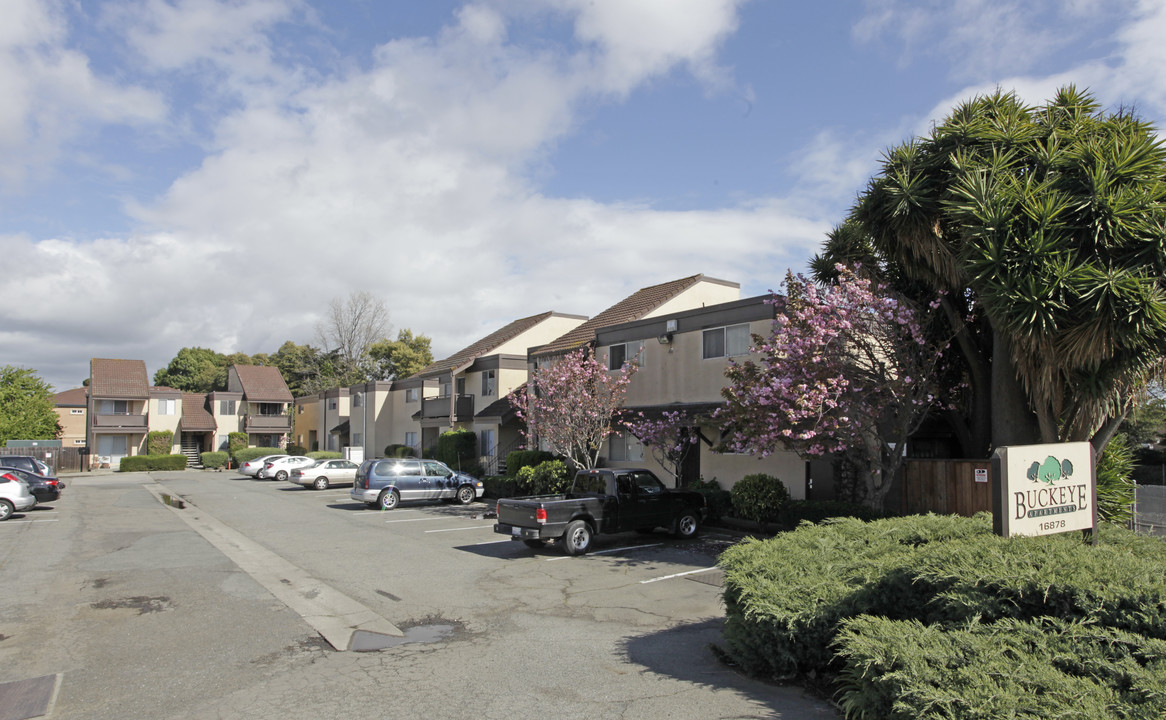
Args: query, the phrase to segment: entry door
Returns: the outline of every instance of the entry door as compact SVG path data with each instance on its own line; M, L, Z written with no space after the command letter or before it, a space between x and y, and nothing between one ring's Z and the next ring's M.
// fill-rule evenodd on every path
M116 467L122 458L128 455L128 449L127 436L123 435L98 435L98 457L104 457L109 456L111 467Z

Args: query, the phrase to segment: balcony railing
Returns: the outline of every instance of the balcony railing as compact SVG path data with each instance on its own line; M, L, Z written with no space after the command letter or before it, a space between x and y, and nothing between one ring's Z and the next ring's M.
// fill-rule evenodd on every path
M249 414L245 416L244 428L246 433L256 432L262 433L267 432L271 433L276 432L282 433L291 431L292 426L292 422L291 418L285 415L255 415Z
M92 416L93 426L99 429L145 429L148 424L148 419L146 415L138 414L107 414L97 413Z
M448 395L444 397L430 398L423 399L421 415L422 419L450 418L451 399ZM475 411L475 395L458 395L455 400L454 409L455 417L451 420L458 421L464 421L472 419Z

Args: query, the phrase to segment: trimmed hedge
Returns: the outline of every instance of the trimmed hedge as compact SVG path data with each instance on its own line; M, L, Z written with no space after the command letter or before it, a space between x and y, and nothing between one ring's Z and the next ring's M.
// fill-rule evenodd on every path
M502 498L516 497L522 494L519 489L518 482L516 479L502 476L489 476L483 478L484 488L484 497L497 499Z
M412 458L416 456L414 449L410 446L402 444L389 444L384 450L384 457L389 458Z
M566 492L570 487L574 478L574 473L569 472L567 465L561 460L550 460L535 466L526 466L521 469L516 478L516 486L520 495L556 494Z
M229 454L224 451L214 451L212 452L203 452L200 456L200 460L203 467L209 469L217 469L226 467L229 459Z
M287 454L285 450L272 447L264 447L246 448L235 449L231 454L231 458L235 468L247 461L266 456L281 454Z
M729 655L748 672L777 679L836 677L868 661L840 654L840 647L857 647L842 636L845 628L865 627L851 623L862 617L915 623L946 632L999 623L1042 623L1049 620L1086 625L1108 633L1132 633L1147 639L1166 641L1166 549L1159 538L1139 536L1120 528L1103 526L1098 547L1084 543L1080 533L1003 539L992 533L990 515L983 513L974 518L929 515L865 522L849 518L808 525L765 541L747 540L722 554L720 562L725 571L726 637ZM862 697L871 689L847 674L853 694L847 701L864 710L850 714L884 717ZM1069 716L1071 708L1056 708L1057 717ZM1031 650L1047 660L1045 649L1034 645ZM971 713L959 717L993 717ZM883 648L890 659L895 648Z
M732 504L736 517L751 520L760 524L777 522L779 513L790 501L790 491L779 478L765 474L752 474L744 477L731 488L730 492Z
M454 470L462 470L473 474L472 469L478 465L478 445L477 434L471 430L465 429L457 429L444 432L439 437L434 453L434 459L442 462Z
M309 452L308 449L303 446L295 444L287 444L286 451L288 455L307 456Z
M306 455L308 457L315 460L328 459L339 459L343 457L342 453L334 451L314 451L316 452L311 452Z
M520 471L525 467L533 467L545 462L557 459L555 454L547 451L537 450L516 450L508 453L506 457L506 468L507 472L510 477L517 478Z
M709 523L715 522L722 518L732 514L732 501L731 492L722 489L715 478L708 481L702 479L689 485L686 489L698 492L704 497L707 511L705 521Z
M900 720L964 718L1007 718L1097 720L1103 718L1166 718L1166 642L1122 631L1048 618L1027 621L1007 620L989 625L973 623L966 627L950 628L864 616L847 622L837 644L847 665L840 678L839 702L847 716Z
M169 430L163 431L152 431L148 433L147 446L148 455L166 455L170 454L173 447L173 432Z
M120 462L119 470L123 472L184 470L187 466L187 459L185 455L179 454L175 455L140 455L123 457Z

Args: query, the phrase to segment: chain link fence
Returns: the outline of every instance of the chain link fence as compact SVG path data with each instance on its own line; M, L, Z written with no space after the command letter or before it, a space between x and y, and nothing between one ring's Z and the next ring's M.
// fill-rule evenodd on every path
M1133 519L1133 529L1137 532L1166 538L1166 486L1160 485L1140 485L1136 485Z

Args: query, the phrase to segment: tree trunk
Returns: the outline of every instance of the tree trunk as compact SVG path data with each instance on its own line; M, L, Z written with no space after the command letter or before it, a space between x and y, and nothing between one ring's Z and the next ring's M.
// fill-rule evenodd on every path
M1042 440L1037 416L1031 409L1027 393L1020 381L1012 361L1010 343L1003 333L994 328L993 333L992 381L991 398L992 446L997 448L1002 446L1036 444Z

